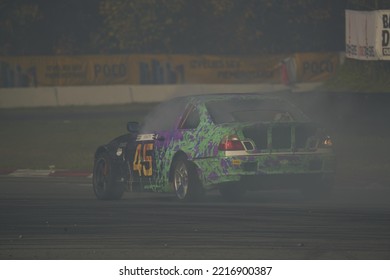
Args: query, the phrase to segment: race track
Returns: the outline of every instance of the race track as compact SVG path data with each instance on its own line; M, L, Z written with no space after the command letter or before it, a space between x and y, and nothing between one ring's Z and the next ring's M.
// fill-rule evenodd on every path
M189 203L177 202L172 195L149 193L126 193L121 201L99 201L95 199L89 180L72 178L11 178L3 175L0 180L0 259L188 259L390 259L390 190L382 188L374 190L339 186L331 199L316 202L303 200L299 192L285 190L269 191L247 194L240 203L225 203L217 193L211 193L202 203Z

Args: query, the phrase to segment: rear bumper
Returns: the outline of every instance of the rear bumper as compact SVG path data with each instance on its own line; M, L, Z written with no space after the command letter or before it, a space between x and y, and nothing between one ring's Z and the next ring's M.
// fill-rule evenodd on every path
M321 176L330 177L335 173L336 167L336 160L334 154L330 152L323 153L317 152L315 153L297 153L293 154L281 153L238 156L232 156L196 159L194 161L198 168L198 174L202 181L205 188L214 185L230 182L236 182L244 180L252 181L260 178L257 177L297 177L297 178L310 176L315 177Z

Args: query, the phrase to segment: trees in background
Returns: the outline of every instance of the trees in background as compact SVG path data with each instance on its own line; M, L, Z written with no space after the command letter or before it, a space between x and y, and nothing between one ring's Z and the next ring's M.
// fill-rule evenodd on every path
M0 0L0 55L36 55L69 54L87 54L99 51L95 46L93 38L99 31L101 25L102 19L99 13L99 0L68 0L64 1L52 0Z
M214 54L247 54L282 53L316 51L338 51L344 49L344 9L385 9L390 8L389 0L333 0L329 1L307 0L188 0L82 0L51 1L43 0L0 0L0 55L83 54L155 53Z
M110 51L117 52L126 52L196 53L243 54L254 54L268 52L283 52L338 49L342 46L338 41L343 35L343 19L344 9L341 1L320 1L306 0L294 1L284 0L278 1L264 0L116 0L102 0L100 4L100 11L104 18L102 29L104 31L100 43Z
M10 54L14 53L14 49L17 45L19 54L24 54L28 52L28 44L31 40L31 33L34 29L36 23L43 19L43 15L38 4L30 1L10 0L0 0L0 54Z

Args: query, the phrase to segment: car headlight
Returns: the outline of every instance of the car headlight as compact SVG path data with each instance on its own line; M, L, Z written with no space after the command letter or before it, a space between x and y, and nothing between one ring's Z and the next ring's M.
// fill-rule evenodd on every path
M330 136L326 136L326 138L325 136L321 143L321 146L325 148L329 148L333 147L333 142Z
M122 148L118 148L116 152L116 154L118 157L122 155L123 153L123 149Z

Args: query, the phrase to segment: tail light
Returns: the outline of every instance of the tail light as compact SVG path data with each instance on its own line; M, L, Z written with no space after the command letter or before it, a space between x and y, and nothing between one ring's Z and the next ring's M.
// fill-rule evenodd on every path
M224 137L221 141L218 147L219 150L222 151L234 151L245 150L245 149L242 143L239 139L237 135L229 135L231 136Z

